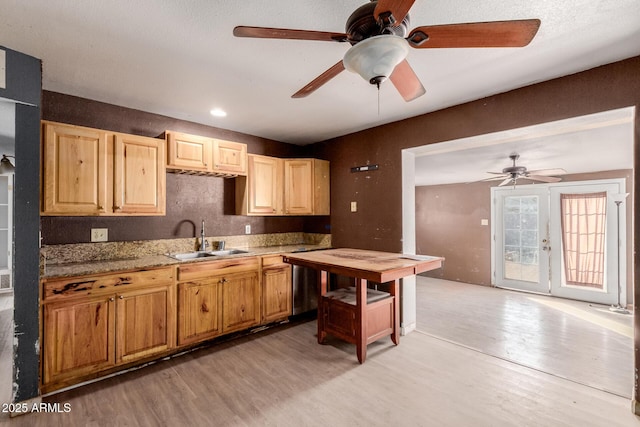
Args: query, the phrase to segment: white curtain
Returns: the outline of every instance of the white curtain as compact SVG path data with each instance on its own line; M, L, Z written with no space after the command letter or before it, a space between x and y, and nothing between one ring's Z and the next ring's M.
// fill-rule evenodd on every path
M565 269L566 283L572 285L592 287L602 289L604 284L606 207L607 195L605 191L600 193L576 194L561 194L562 238Z

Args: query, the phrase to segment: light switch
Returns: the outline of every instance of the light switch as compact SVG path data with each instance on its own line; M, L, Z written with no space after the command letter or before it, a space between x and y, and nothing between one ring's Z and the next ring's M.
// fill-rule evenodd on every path
M352 201L350 205L350 208L351 212L357 212L357 203L356 201Z
M487 226L489 223L488 219L481 219L481 225L483 226Z

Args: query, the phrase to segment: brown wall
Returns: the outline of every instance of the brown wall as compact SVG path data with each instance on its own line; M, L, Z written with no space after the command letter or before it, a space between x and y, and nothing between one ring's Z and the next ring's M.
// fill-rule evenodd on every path
M443 269L432 272L429 276L462 282L486 285L491 284L491 239L490 226L481 226L481 219L491 219L491 210L490 189L493 183L483 182L468 184L454 184L416 187L416 218L416 253L443 256L446 261Z
M90 241L90 228L109 228L109 241L123 241L194 237L194 232L199 234L201 219L206 220L206 234L219 236L244 234L244 225L251 224L252 234L305 231L329 233L329 217L306 218L302 217L247 217L234 215L235 197L235 179L181 175L167 173L167 202L166 216L160 217L41 217L43 244L81 243ZM42 119L158 138L166 129L242 142L248 144L248 152L278 157L300 157L306 155L306 148L212 127L62 94L44 91L42 105Z
M446 259L445 268L428 273L428 276L469 283L487 285L491 285L491 187L497 186L499 182L477 182L470 184L453 184L416 187L416 253L442 256ZM584 174L563 175L563 182L621 178L626 179L626 191L632 193L633 189L632 170L623 170ZM625 204L627 211L627 268L628 300L632 300L632 211L633 201L631 195ZM489 219L489 225L481 226L481 219Z
M315 144L317 155L332 162L331 179L332 183L331 210L332 244L337 247L352 247L400 252L402 248L402 198L401 153L402 149L533 125L630 106L636 106L634 138L634 183L640 178L640 154L636 148L640 140L640 55L629 59L560 78L532 85L472 102ZM640 251L635 251L633 259L634 279L634 302L640 297ZM349 174L349 168L368 163L380 165L380 170L366 174ZM634 216L634 248L640 244L640 216ZM635 368L640 367L640 335L636 334L634 345ZM361 212L349 214L349 203L352 199L358 201ZM640 399L640 380L634 379L634 399ZM635 309L634 326L636 331L640 330L640 310ZM640 210L638 191L634 190L634 213ZM640 402L633 409L640 414Z
M371 249L383 249L395 252L402 251L402 210L401 149L527 126L635 105L640 107L640 56L569 76L533 85L476 101L337 138L313 145L318 155L331 161L331 180L333 184L331 196L331 213L332 241L335 246L348 246ZM380 164L380 170L367 173L350 173L350 167L368 164ZM359 212L354 214L349 212L349 201L358 201ZM640 140L640 120L636 116L635 141Z

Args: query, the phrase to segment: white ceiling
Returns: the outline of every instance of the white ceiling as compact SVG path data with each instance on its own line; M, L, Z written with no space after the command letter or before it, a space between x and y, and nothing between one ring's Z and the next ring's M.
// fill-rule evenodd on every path
M512 49L435 49L411 50L408 59L427 90L427 95L406 104L389 83L381 86L379 102L375 88L356 75L345 71L305 99L291 99L292 94L342 58L349 45L345 43L235 38L231 35L235 25L265 26L342 32L348 15L367 0L318 1L314 0L162 0L82 0L12 0L3 2L0 17L0 45L43 59L44 89L79 96L291 143L306 144L388 123L640 54L640 0L485 0L477 3L466 0L417 0L411 11L410 29L422 25L533 18L543 21L538 34L528 47ZM227 118L213 118L208 111L217 106L229 112Z
M501 172L503 168L513 166L509 156L513 152L520 155L516 165L524 166L530 171L543 169L562 168L569 174L628 169L633 169L633 151L635 107L620 109L532 126L445 142L411 149L416 156L415 167L416 186L472 182L492 177L486 172Z

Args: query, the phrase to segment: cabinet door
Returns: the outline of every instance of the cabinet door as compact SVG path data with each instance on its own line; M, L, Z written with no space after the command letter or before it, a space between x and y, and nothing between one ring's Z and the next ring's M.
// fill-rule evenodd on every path
M283 195L282 190L283 160L271 157L249 155L248 178L248 188L249 194L248 205L248 214L275 215L282 215L282 201Z
M43 152L44 156L43 171L44 176L42 202L43 215L51 214L58 215L96 215L111 211L110 162L109 164L111 144L108 144L106 132L92 129L45 122L43 126Z
M260 320L260 287L257 271L233 274L219 278L223 287L223 332L226 333L237 330L241 330L259 324Z
M208 171L212 171L212 156L213 140L209 138L170 131L166 131L167 149L167 167L173 169L182 169Z
M247 148L246 144L239 143L215 139L213 147L213 162L214 164L213 171L222 174L247 175Z
M284 160L285 187L284 194L285 214L294 215L309 215L313 213L313 173L312 166L313 164L311 159L301 159L297 160Z
M166 192L165 183L166 178L165 157L165 145L164 140L123 134L115 134L114 172L114 213L138 214L143 215L164 215L166 209L165 196Z
M291 271L291 266L282 267L263 270L262 277L262 295L263 305L262 322L266 323L278 320L285 319L292 314L292 294Z
M222 287L220 279L216 278L211 280L180 283L178 293L178 345L184 345L200 341L214 337L222 333L222 311L221 307L222 293Z
M124 363L165 351L174 347L176 342L175 285L170 285L142 289L119 294L116 299L116 338L117 342L116 353L116 363Z
M104 296L84 299L80 301L69 303L53 303L44 305L43 310L43 383L48 384L73 378L92 373L96 371L114 366L115 362L114 335L114 327L115 305L113 296Z

